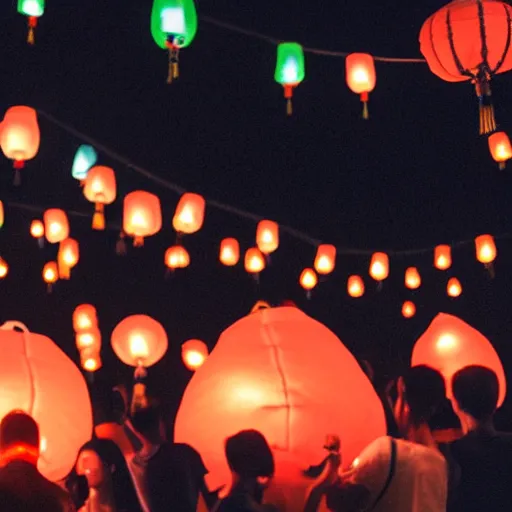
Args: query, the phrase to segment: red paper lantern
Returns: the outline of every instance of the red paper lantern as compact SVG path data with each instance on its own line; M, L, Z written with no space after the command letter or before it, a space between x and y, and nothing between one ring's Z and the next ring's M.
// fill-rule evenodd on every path
M2 279L6 277L8 273L9 269L9 267L7 263L4 259L0 257L0 279Z
M506 161L512 158L512 148L510 140L508 136L505 132L495 132L489 136L488 142L489 146L489 149L494 160L499 164L499 169L504 170Z
M3 390L0 406L0 420L13 409L20 409L32 416L39 425L41 440L41 455L38 461L38 467L44 476L53 481L58 481L66 477L75 463L79 450L83 444L90 440L92 433L92 411L87 386L80 372L73 362L48 337L38 334L30 333L26 327L16 322L8 322L0 328L0 343L2 354L0 361L0 383ZM23 333L15 331L14 327L22 329Z
M263 220L258 223L256 235L256 242L258 247L263 254L269 254L273 252L278 249L279 243L279 227L277 223L273 221L267 220Z
M347 285L347 291L350 296L354 298L358 298L363 296L365 291L365 287L363 279L357 275L353 275L348 278Z
M54 208L46 210L43 217L44 223L44 232L49 243L58 243L69 237L69 224L67 216L63 210Z
M87 200L95 204L95 212L93 218L92 225L93 229L100 230L105 230L105 223L104 206L111 204L115 201L117 193L117 189L115 173L112 168L104 166L94 166L88 172L84 182L83 193Z
M405 301L402 306L402 315L406 318L411 318L415 315L416 311L416 307L414 303L411 301Z
M180 199L176 208L175 214L173 218L173 226L177 233L192 234L200 230L204 222L205 208L205 199L200 195L192 193L184 193Z
M478 261L486 265L490 265L496 258L497 254L497 249L495 244L494 239L491 235L481 235L475 238L476 257Z
M185 365L190 371L195 371L203 365L206 360L208 356L208 348L206 344L202 341L197 339L191 339L182 344L182 358Z
M405 286L410 289L415 290L413 289L418 289L421 285L421 278L418 269L415 267L408 267L405 273Z
M139 190L127 194L124 199L123 222L123 230L128 235L134 237L134 246L143 246L144 237L151 236L159 232L162 226L162 217L160 200L157 196L148 192Z
M72 318L74 331L78 333L89 330L97 326L97 316L96 309L93 305L89 304L81 304L75 308Z
M451 267L452 262L451 251L451 247L448 245L439 245L435 248L434 261L434 265L437 269L442 270L446 270Z
M232 238L226 238L222 240L220 248L219 258L222 263L227 266L234 266L238 263L240 256L240 248L239 243L236 239Z
M455 298L459 297L462 293L462 286L458 278L452 277L454 278L450 278L447 284L447 293L450 297Z
M496 128L491 97L490 81L494 75L512 70L512 51L510 33L510 26L512 14L512 7L498 0L454 0L429 17L422 27L419 38L421 51L433 73L442 79L449 82L471 81L475 85L477 95L480 100L480 134L492 133Z
M376 281L381 282L385 280L389 275L389 258L386 253L377 252L372 255L369 272L370 276Z
M386 427L382 405L371 384L352 355L328 328L306 315L296 307L279 307L271 309L260 309L238 321L224 332L203 366L192 378L184 393L175 424L175 441L187 443L200 452L210 472L208 484L212 489L229 482L230 473L224 455L224 438L243 429L257 429L264 434L275 453L278 474L282 458L300 464L316 464L325 457L322 443L327 433L338 434L343 441L343 462L347 467L364 447L374 439L385 434ZM300 479L300 470L295 478Z
M481 333L457 317L440 313L433 321L423 335L419 338L414 347L410 366L428 365L442 373L446 382L448 399L452 397L451 379L458 370L470 365L478 365L486 367L494 371L498 377L500 388L498 405L501 406L506 396L506 379L501 361L490 341Z
M245 270L249 273L254 274L258 274L265 269L266 265L265 257L261 251L256 247L254 248L250 248L246 251L244 260Z
M190 256L186 248L180 245L176 245L168 248L165 253L164 258L165 263L168 268L172 270L184 268L188 267L190 263Z
M302 272L300 276L299 281L301 285L305 290L310 291L316 286L318 282L318 278L314 270L310 268L305 268Z
M315 259L314 264L315 269L318 274L325 275L332 273L335 267L336 259L336 247L333 245L327 244L323 244L318 247Z
M360 95L361 102L363 103L363 119L369 119L368 108L369 93L374 90L376 83L376 74L374 60L371 55L363 53L354 53L346 56L346 76L347 84L351 91Z

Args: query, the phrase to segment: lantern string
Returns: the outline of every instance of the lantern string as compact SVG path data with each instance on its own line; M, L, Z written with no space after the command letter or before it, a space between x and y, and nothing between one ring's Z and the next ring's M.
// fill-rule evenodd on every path
M286 41L264 34L229 23L217 19L212 17L203 15L199 18L205 23L236 33L264 41L275 46ZM332 57L346 58L351 52L334 51L311 47L303 46L303 51L306 53ZM401 58L377 56L372 55L373 59L377 61L389 63L426 63L425 59L417 58Z

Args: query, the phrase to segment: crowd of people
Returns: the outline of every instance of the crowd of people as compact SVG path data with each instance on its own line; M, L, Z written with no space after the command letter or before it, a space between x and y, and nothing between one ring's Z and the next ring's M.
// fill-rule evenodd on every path
M40 442L38 424L23 411L12 411L0 423L0 511L15 512L283 512L283 504L273 503L269 492L275 472L275 462L271 447L260 432L251 429L235 433L225 441L225 456L231 472L231 482L223 489L209 489L204 480L208 472L200 455L191 446L170 442L160 405L152 400L147 406L130 411L128 396L124 389L118 387L95 415L96 424L93 439L81 448L73 472L61 483L51 483L37 469ZM305 469L304 476L312 481L299 509L288 508L286 512L316 512L322 510L337 512L504 512L512 509L512 435L495 431L493 418L498 403L499 385L496 375L489 369L479 366L468 366L453 376L451 405L460 422L460 437L450 442L443 442L433 429L432 420L447 401L444 379L438 372L426 366L410 368L389 387L382 403L389 413L389 432L397 432L373 441L348 468L343 460L342 445L335 433L326 433L326 459L317 467Z

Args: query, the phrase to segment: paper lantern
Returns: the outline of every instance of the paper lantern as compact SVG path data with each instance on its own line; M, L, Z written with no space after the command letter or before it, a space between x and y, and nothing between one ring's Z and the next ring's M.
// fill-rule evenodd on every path
M267 220L263 220L258 223L256 235L256 243L258 247L263 254L269 254L273 252L278 248L279 244L279 227L277 223L273 221Z
M88 145L81 145L78 149L75 155L73 163L71 172L74 179L79 180L83 184L86 178L89 171L92 167L96 165L98 158L97 152L92 146Z
M191 339L182 344L182 359L186 367L191 371L195 371L203 365L206 360L208 356L208 347L203 341L195 339Z
M33 219L31 223L30 228L30 232L31 236L39 240L40 239L44 237L45 234L44 223L37 219Z
M490 151L493 158L499 165L500 170L504 170L506 161L512 158L512 147L508 135L504 132L495 132L489 136L488 142Z
M333 245L323 244L318 247L314 263L314 267L318 274L325 275L332 273L335 267L336 259L336 247Z
M246 251L245 256L245 270L249 273L254 274L258 274L265 269L266 265L265 258L261 251L257 248L250 248Z
M53 284L58 281L59 276L58 267L56 261L52 261L45 264L42 272L43 280L47 283L48 287L48 291L51 291Z
M104 166L94 166L88 172L84 184L83 193L87 200L95 204L95 211L92 224L93 229L100 230L105 230L105 225L104 206L115 202L117 191L115 174L112 168Z
M76 333L75 340L76 346L80 354L84 349L89 349L94 352L98 352L101 348L101 333L95 324L94 326L86 330L82 330Z
M192 193L186 193L182 195L176 209L173 219L173 226L177 233L192 234L200 230L204 222L205 208L205 199L200 195Z
M60 209L49 209L44 212L43 218L44 222L44 232L49 243L58 243L69 237L69 222L66 213Z
M83 370L88 372L93 373L97 371L102 367L102 363L101 358L99 351L92 347L90 348L86 348L81 350L80 355L80 363Z
M308 298L309 298L311 290L316 287L317 283L318 283L318 279L317 275L314 270L310 268L305 268L302 272L300 276L299 281L301 285L308 293Z
M168 83L170 83L179 76L179 69L178 65L180 49L184 48L190 45L196 35L198 22L196 8L193 0L154 0L151 16L151 33L156 44L160 47L169 51L169 66Z
M58 254L58 263L59 277L62 279L69 279L70 275L70 270L77 265L79 258L79 245L77 241L71 238L67 238L60 243Z
M45 477L53 481L58 481L66 477L74 466L80 447L92 437L92 412L87 386L80 372L73 362L46 336L29 332L27 328L18 322L7 322L0 330L0 341L2 356L0 360L0 384L3 391L0 401L0 420L11 411L17 409L22 410L33 417L39 426L41 441L41 455L38 460L38 468ZM14 327L24 331L16 332Z
M135 191L126 195L124 199L123 222L123 231L128 235L134 237L134 246L142 246L144 237L151 236L159 232L162 226L162 217L160 200L156 195L143 191Z
M416 307L415 304L411 301L405 301L402 306L402 315L406 318L411 318L415 315L416 311Z
M152 366L158 362L166 353L168 345L167 335L162 325L151 317L144 315L133 315L125 318L116 326L112 334L111 341L112 347L118 358L125 364L135 367L142 367L147 368Z
M0 229L3 227L5 218L3 201L0 201ZM1 131L1 127L0 129Z
M415 267L408 267L405 273L405 286L410 289L414 290L419 288L421 284L421 278L418 269Z
M274 78L276 82L282 85L284 89L284 96L287 102L287 114L291 115L293 111L292 104L293 90L305 79L305 61L303 48L300 44L293 42L284 42L277 45L277 59Z
M386 279L389 275L389 259L387 254L381 252L377 252L372 255L369 272L370 276L376 281L381 282Z
M45 0L18 0L17 9L19 13L27 17L28 17L28 29L27 42L32 45L35 43L35 36L34 32L37 25L37 19L44 14L45 4Z
M36 110L27 106L15 106L8 109L5 114L0 132L0 145L3 152L6 157L14 161L14 167L16 171L15 178L15 184L19 184L19 170L24 167L25 161L33 159L38 153L40 142L40 133Z
M451 251L451 247L448 245L439 245L435 248L434 259L434 265L437 269L442 270L446 270L451 267L452 262Z
M241 319L222 333L218 342L199 372L194 374L184 393L175 424L175 441L189 444L200 452L209 471L208 484L211 489L216 489L230 480L230 473L224 454L224 439L243 429L256 429L263 433L275 452L278 472L282 455L304 466L317 463L326 456L321 447L326 433L338 434L343 441L343 461L347 467L366 445L386 432L383 408L371 384L353 356L329 329L306 315L295 307L280 307L272 309L261 309Z
M89 304L81 304L75 308L72 318L74 332L78 333L91 330L92 328L97 326L97 316L96 309L93 305Z
M447 293L450 297L455 298L459 297L461 295L462 291L462 287L460 282L457 278L453 277L454 278L450 278L447 284Z
M365 287L363 279L357 275L353 275L348 278L347 285L347 291L350 296L354 298L358 298L363 296L365 291Z
M164 258L167 267L172 270L176 269L185 268L189 266L190 262L190 257L188 252L185 247L179 245L169 247L166 251Z
M240 249L239 242L234 238L226 238L222 240L220 248L219 258L222 263L227 266L233 266L237 264L239 260L240 256Z
M426 20L420 32L420 49L428 64L431 71L440 78L448 82L471 81L475 86L480 102L480 134L492 133L496 128L491 95L490 81L494 75L508 71L512 68L512 56L510 34L510 22L512 14L512 7L498 0L455 0L440 9Z
M482 235L475 238L476 257L478 261L483 264L488 265L492 263L496 259L497 251L494 239L491 235Z
M369 119L368 108L369 93L374 90L376 83L376 74L374 60L370 54L360 53L352 53L346 57L346 76L347 84L351 91L360 95L361 102L363 103L363 119Z
M9 267L6 261L1 257L0 258L0 279L2 279L6 277L8 273L9 269Z
M470 365L478 365L486 367L495 372L499 380L500 388L498 405L501 406L506 396L506 379L502 364L499 357L491 343L485 336L471 326L455 316L441 313L437 315L425 332L417 341L412 352L411 366L427 365L439 371L445 379L447 391L447 397L451 398L452 394L451 379L458 370Z

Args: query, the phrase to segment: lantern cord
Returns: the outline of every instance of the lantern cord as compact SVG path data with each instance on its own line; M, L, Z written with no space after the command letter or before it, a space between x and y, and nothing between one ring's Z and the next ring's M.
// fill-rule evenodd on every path
M217 19L212 17L203 15L199 18L205 23L236 33L264 41L275 46L285 41L267 35L229 23ZM307 53L331 57L345 58L353 52L349 52L335 51L303 46L303 51ZM397 58L391 57L373 56L375 61L391 63L425 63L425 59L415 58Z

